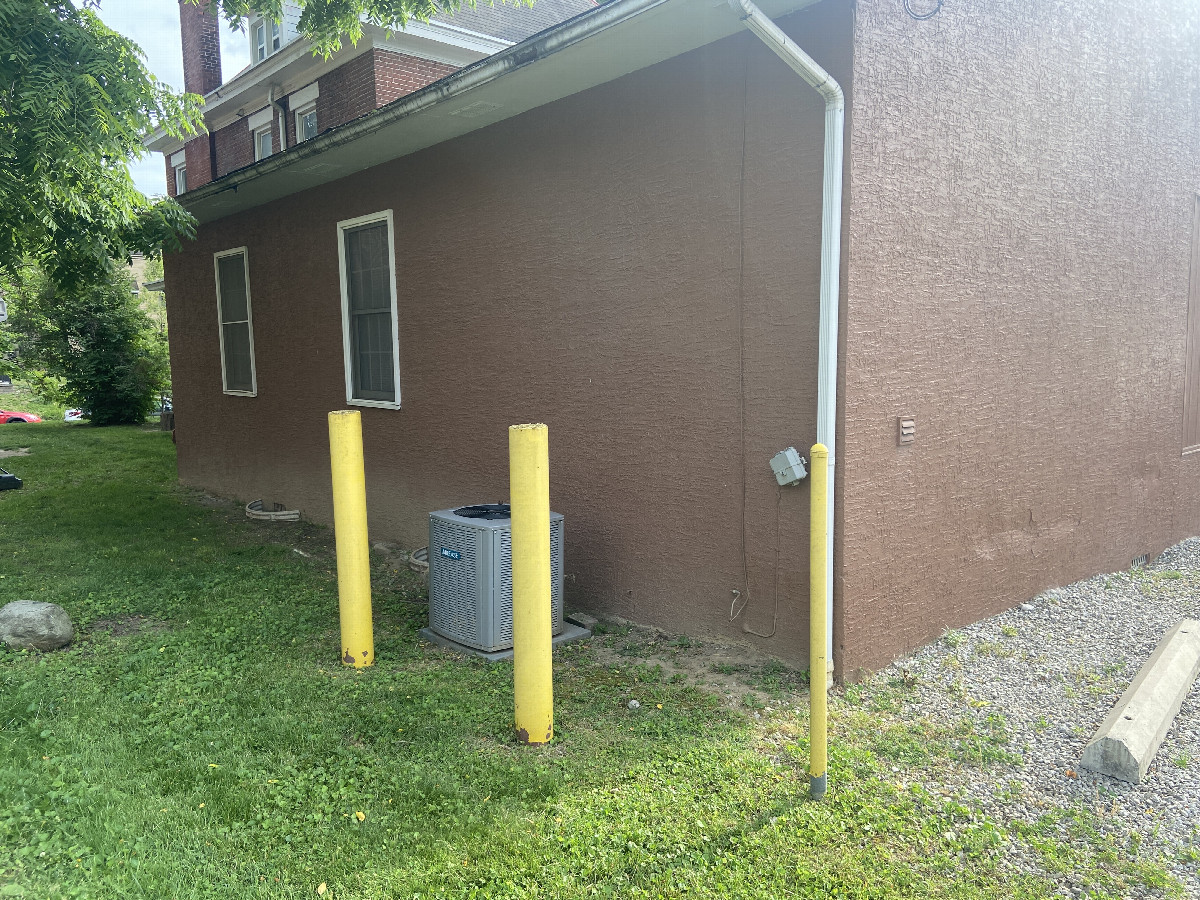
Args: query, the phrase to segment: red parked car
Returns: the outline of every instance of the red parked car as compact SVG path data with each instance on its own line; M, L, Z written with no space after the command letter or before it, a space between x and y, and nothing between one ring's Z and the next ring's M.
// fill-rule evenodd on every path
M4 410L0 408L0 423L37 423L42 422L42 418L36 414L25 412Z

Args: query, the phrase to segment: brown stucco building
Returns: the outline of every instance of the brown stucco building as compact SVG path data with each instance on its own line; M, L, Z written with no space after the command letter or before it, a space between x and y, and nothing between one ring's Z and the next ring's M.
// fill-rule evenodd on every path
M372 536L423 546L428 511L507 496L507 425L538 420L550 425L552 506L566 516L568 603L678 630L748 639L788 661L807 659L808 486L778 488L768 461L789 444L806 452L816 433L824 103L724 6L692 0L614 0L305 143L183 195L200 223L197 239L166 259L180 479L233 497L283 499L319 522L331 519L325 414L356 395L362 408ZM1200 9L1187 0L990 2L938 0L780 0L759 4L845 90L834 578L834 662L845 677L878 666L940 633L1096 571L1121 569L1200 528L1200 377ZM249 303L221 311L217 286ZM900 442L898 419L915 419L913 441ZM394 332L381 336L392 292Z

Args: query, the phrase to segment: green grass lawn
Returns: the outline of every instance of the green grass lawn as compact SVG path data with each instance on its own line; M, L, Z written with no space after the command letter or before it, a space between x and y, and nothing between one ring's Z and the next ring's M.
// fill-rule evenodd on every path
M1052 872L1064 865L1092 874L1097 896L1122 897L1131 883L1173 891L1160 866L1090 841L1082 819L1069 846L990 821L978 811L910 784L895 769L960 746L972 747L969 763L985 769L1005 759L1003 730L951 734L920 721L879 724L904 685L834 699L829 797L819 804L806 799L803 698L779 697L784 708L754 719L752 710L731 709L704 689L646 666L615 664L584 643L555 654L557 738L548 748L523 748L512 741L512 665L466 661L420 643L423 586L416 576L389 575L375 595L377 665L357 672L338 664L337 596L327 556L302 556L270 536L305 527L328 543L331 535L310 526L261 526L202 505L174 482L173 446L165 432L50 425L3 427L0 447L29 446L33 455L3 461L26 481L22 491L0 493L0 603L23 598L59 602L74 618L80 634L70 649L48 655L0 650L0 897L190 898L318 896L337 898L746 898L1042 897L1050 894L1048 879L1012 874L1004 861L1018 842Z

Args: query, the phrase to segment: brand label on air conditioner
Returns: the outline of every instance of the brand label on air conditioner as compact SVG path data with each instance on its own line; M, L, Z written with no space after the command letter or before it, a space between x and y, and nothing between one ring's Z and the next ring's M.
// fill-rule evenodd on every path
M462 556L461 552L444 547L439 550L441 555L446 558L456 560L461 560Z

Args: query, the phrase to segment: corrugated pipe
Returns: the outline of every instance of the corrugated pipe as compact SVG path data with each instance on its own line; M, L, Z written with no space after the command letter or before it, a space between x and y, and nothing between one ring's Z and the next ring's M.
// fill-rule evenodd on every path
M838 83L794 42L750 0L727 0L745 25L806 82L820 93L826 104L820 290L818 405L817 442L828 448L828 499L826 561L827 658L832 662L834 494L838 322L843 164L844 95Z

